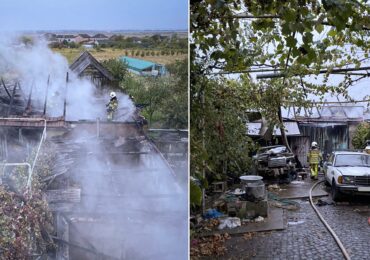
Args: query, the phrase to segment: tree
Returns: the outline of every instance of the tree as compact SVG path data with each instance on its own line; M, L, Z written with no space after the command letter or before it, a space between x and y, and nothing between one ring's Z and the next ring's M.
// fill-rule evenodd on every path
M154 122L154 113L162 114L160 112L164 101L168 98L168 90L171 86L167 78L143 78L127 77L123 83L125 89L130 95L134 97L135 103L143 108L143 113L148 119L150 127Z
M225 157L212 156L219 141L217 138L211 138L214 131L203 122L215 113L211 108L213 103L209 104L207 100L216 100L225 96L216 94L221 90L228 94L228 101L235 107L221 106L226 115L231 115L233 111L251 110L257 110L273 124L280 127L285 143L289 148L285 135L281 111L282 107L309 107L313 105L307 98L312 94L322 98L328 92L348 98L347 90L349 86L367 76L355 76L345 72L341 83L335 86L328 83L333 69L347 66L358 67L368 59L369 41L367 41L367 32L370 28L369 7L364 1L321 1L317 0L269 1L253 1L233 0L215 1L201 0L191 2L190 28L192 37L190 46L191 64L191 125L197 125L198 129L192 127L191 139L191 149L192 159L191 174L212 173L216 175L225 172L222 167L224 159L232 157L232 149L225 151ZM270 69L276 74L272 77L256 81L250 74L250 70ZM222 75L212 75L220 71L227 73L243 73L238 81L226 81ZM322 81L314 84L308 80L307 75L318 76L323 68L327 70ZM238 147L240 142L230 143L230 147ZM244 96L243 102L232 102ZM239 90L238 95L232 95L235 88ZM201 101L202 96L205 101Z
M370 140L370 124L367 122L362 122L364 123L360 123L357 127L352 140L352 143L355 149L363 149L366 147L364 147L367 140Z
M185 129L188 127L188 61L189 60L185 59L166 66L170 74L170 83L171 85L168 89L170 98L167 98L164 103L162 109L164 116L164 127L168 128Z
M118 59L110 59L102 62L102 64L113 76L116 80L120 81L124 80L126 76L128 71L127 69L127 65L122 61Z

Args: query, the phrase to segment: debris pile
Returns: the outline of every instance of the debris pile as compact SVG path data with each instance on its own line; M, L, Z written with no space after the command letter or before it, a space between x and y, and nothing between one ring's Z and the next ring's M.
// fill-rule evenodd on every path
M193 239L191 240L191 244L190 255L192 259L197 259L198 257L205 256L221 256L225 254L226 252L225 241L231 238L229 234L225 233L226 234L214 234L213 236L209 237L205 237L197 239Z

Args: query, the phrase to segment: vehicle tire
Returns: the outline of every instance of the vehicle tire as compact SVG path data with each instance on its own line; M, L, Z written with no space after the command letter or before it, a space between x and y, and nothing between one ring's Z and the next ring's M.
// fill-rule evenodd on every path
M333 201L338 202L336 201L340 201L341 197L342 197L339 190L336 185L334 179L332 182L331 189L331 193Z
M326 173L324 173L324 181L325 179L324 183L326 187L330 187L331 186L329 182L328 182L326 177Z

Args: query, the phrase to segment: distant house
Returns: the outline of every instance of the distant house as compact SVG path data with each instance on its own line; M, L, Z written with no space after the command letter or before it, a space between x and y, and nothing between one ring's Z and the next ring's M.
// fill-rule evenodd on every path
M56 41L56 37L57 35L53 33L44 33L43 36L48 42L52 42Z
M91 37L92 40L97 41L106 40L110 39L105 35L100 33L98 34L97 34Z
M166 74L166 69L164 65L155 63L148 61L129 57L125 56L121 56L120 60L127 64L129 71L130 71L137 74L145 76L162 76Z
M56 40L59 42L67 41L68 42L75 42L76 36L74 35L56 35Z
M142 39L139 37L134 37L136 36L132 37L129 37L130 40L134 43L141 44L142 43Z
M90 41L91 37L90 35L86 34L78 34L75 39L75 42L78 43L84 43Z

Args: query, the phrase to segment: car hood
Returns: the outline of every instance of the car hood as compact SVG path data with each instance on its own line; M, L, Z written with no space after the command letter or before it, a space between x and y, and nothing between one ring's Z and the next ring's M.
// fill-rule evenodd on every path
M337 167L336 169L343 175L357 176L370 175L370 167L366 167L357 166L353 167Z

